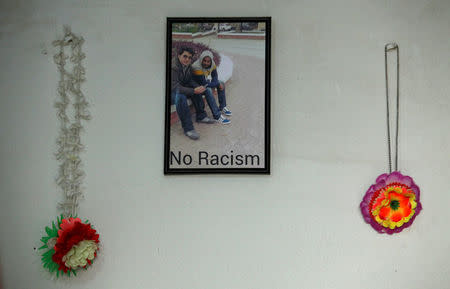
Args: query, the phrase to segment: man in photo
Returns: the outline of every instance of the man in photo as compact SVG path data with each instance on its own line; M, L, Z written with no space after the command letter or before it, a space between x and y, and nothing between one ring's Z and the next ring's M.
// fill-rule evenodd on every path
M222 111L227 117L232 115L231 111L227 108L226 104L225 87L224 83L218 81L218 77L217 68L215 63L213 59L213 55L211 51L205 49L201 54L199 58L193 63L192 67L193 73L193 80L206 88L205 93L205 98L212 112L213 116L219 123L226 124L230 123L231 121L223 116ZM217 104L214 98L213 93L214 88L215 90L216 88L218 96L219 106Z
M172 60L171 75L171 100L173 104L175 104L177 113L181 123L185 135L191 139L196 140L200 137L198 133L194 128L191 117L190 109L187 100L191 99L195 109L197 122L206 123L214 123L216 122L208 117L204 109L204 104L201 95L205 92L206 88L195 82L192 77L192 69L191 65L192 57L194 53L192 49L188 47L182 47L177 51L177 56Z

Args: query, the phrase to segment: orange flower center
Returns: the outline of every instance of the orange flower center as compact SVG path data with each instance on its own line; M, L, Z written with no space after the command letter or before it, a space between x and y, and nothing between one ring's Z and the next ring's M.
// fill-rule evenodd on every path
M392 200L390 203L390 205L391 209L396 210L399 208L400 204L398 200Z
M417 204L415 201L415 195L412 190L408 186L401 184L391 184L374 193L371 203L371 208L372 218L381 225L393 229L401 226L405 223L408 222L415 212L415 208Z

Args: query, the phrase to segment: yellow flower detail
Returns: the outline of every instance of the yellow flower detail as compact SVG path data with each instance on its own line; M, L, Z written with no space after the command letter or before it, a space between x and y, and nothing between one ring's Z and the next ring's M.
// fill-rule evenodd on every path
M95 253L98 248L97 244L92 240L84 240L73 246L69 252L62 258L62 260L68 268L72 268L83 267L88 264L87 260L92 261L95 257Z

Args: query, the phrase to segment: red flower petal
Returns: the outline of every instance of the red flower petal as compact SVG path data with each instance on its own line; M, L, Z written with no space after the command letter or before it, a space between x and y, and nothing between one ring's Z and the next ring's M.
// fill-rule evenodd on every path
M70 218L62 220L61 228L58 232L59 237L58 238L54 248L56 253L52 257L53 261L60 265L59 270L64 270L62 271L67 272L71 268L66 267L64 262L62 260L64 256L68 253L73 246L84 240L92 240L98 243L99 241L99 236L96 231L96 230L92 228L90 224L83 224L79 218Z
M409 206L403 209L403 216L406 217L410 215L412 211L411 208L411 204L409 203L408 202Z
M405 199L400 201L400 207L405 208L411 207L410 200L409 198L405 198Z
M397 212L393 214L390 219L394 222L399 222L402 218L403 217L401 213L400 213Z
M383 207L380 209L379 216L382 220L386 220L389 215L391 211L390 207Z

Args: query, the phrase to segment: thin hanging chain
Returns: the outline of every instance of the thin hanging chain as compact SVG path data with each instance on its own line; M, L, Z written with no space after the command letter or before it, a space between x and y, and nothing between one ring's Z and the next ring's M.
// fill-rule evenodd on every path
M389 97L389 92L388 63L387 56L389 51L396 50L397 71L396 80L396 122L395 145L395 157L394 170L397 171L398 169L398 146L399 124L399 49L397 43L389 43L385 45L385 67L386 89L387 121L387 131L388 153L388 158L389 172L392 173L392 160L391 147L390 120Z
M73 34L69 27L65 26L63 39L54 41L53 45L59 48L59 52L54 55L54 61L57 65L60 76L57 89L60 99L54 103L60 123L60 131L57 140L57 148L56 157L59 162L59 170L56 182L60 187L65 197L65 201L59 204L63 212L64 217L77 216L78 201L82 196L83 192L82 183L84 173L81 168L81 162L80 153L83 149L80 138L80 132L83 128L82 121L90 119L90 115L87 110L88 104L81 90L81 83L85 81L85 71L81 63L85 56L81 49L84 39ZM69 118L66 111L68 106L72 101L74 117ZM68 71L65 67L68 58L72 66L72 71ZM66 55L64 51L66 47L70 48L70 55Z

